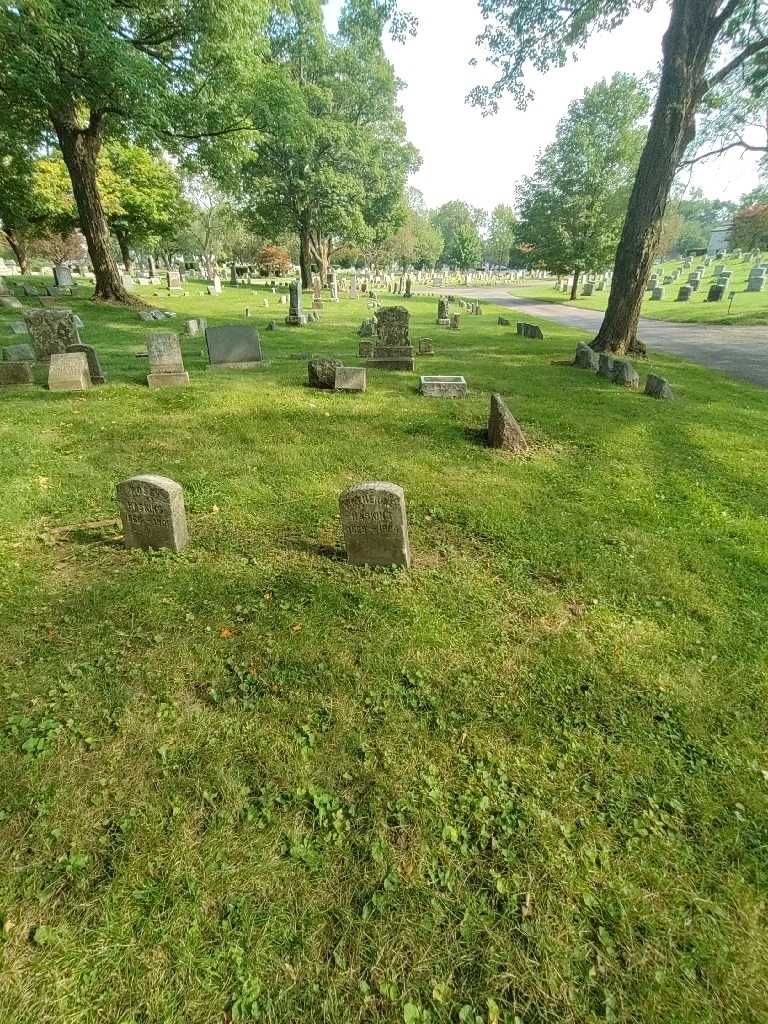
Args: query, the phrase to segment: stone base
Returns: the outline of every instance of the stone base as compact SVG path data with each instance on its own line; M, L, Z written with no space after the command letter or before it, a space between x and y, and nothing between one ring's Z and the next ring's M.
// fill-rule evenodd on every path
M302 315L298 317L293 317L289 316L285 318L285 323L287 326L300 327L306 326L307 322L307 315Z
M49 384L48 388L50 392L86 391L90 386L90 382L83 378L70 378L72 379L59 380Z
M413 372L415 369L415 361L413 357L405 358L392 358L388 359L380 358L379 359L373 358L368 360L368 367L375 369L405 371Z
M438 319L436 323L440 326L449 327L450 325L450 319Z
M271 363L265 360L259 361L236 362L228 363L208 363L207 370L248 370L252 369L257 370L269 368Z
M460 376L421 376L420 381L420 393L427 397L450 399L462 399L467 397L467 385L465 379Z
M149 389L158 389L166 387L181 387L189 385L190 381L188 372L184 371L179 372L161 373L149 373L147 380Z

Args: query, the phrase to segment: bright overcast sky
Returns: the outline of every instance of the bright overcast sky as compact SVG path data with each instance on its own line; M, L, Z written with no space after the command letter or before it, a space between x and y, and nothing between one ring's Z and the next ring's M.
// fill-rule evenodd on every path
M661 53L661 39L669 17L668 4L660 2L651 13L633 13L619 30L597 37L575 62L542 76L532 71L527 79L537 96L524 113L517 110L512 102L505 102L496 116L485 117L464 101L472 86L488 78L493 69L469 66L470 58L484 56L474 41L484 27L476 0L403 0L402 7L419 17L419 35L402 45L387 41L388 54L406 87L401 94L410 139L421 152L423 166L411 183L422 192L429 208L457 198L489 210L501 202L514 203L514 183L533 169L536 152L552 140L556 124L572 101L595 81L619 71L638 74L657 68ZM756 158L731 154L697 166L691 181L712 198L737 199L757 185ZM330 25L334 24L342 0L329 0L327 11Z

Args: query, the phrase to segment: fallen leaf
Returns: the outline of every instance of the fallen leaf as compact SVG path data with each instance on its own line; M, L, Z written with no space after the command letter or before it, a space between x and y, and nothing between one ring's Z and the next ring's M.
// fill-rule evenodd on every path
M526 896L525 901L521 909L521 915L523 919L532 918L534 914L533 899L531 893L527 893Z
M9 919L4 921L3 930L4 934L8 935L12 931L15 926L15 923Z
M273 595L271 591L264 593L264 600L269 601L273 600Z
M233 629L224 627L220 631L220 637L224 639L230 639L235 636L235 632Z
M292 624L290 627L291 632L296 633L302 630L302 624L295 623L297 624Z

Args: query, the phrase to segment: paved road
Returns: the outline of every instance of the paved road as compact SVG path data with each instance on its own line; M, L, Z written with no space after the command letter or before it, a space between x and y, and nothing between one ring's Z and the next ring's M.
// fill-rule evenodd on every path
M638 334L649 348L683 357L691 361L768 388L768 326L733 326L698 324L683 324L645 319L641 319ZM499 288L463 288L459 289L439 289L446 294L460 294L465 297L489 300L500 306L507 306L531 317L552 319L561 324L596 334L602 321L603 312L532 300L513 295L507 290Z

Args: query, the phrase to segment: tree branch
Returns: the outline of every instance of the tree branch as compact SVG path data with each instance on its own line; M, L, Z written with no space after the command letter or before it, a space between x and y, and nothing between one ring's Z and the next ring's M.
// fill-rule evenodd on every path
M704 82L702 88L701 95L704 95L722 82L734 71L746 62L749 58L762 51L768 48L768 39L761 39L747 46L744 50L718 71L709 79Z
M686 160L682 161L680 167L691 166L708 158L721 155L727 151L739 148L745 151L753 152L768 153L768 144L764 146L757 146L746 143L743 139L738 141L725 145L719 149L708 152Z

